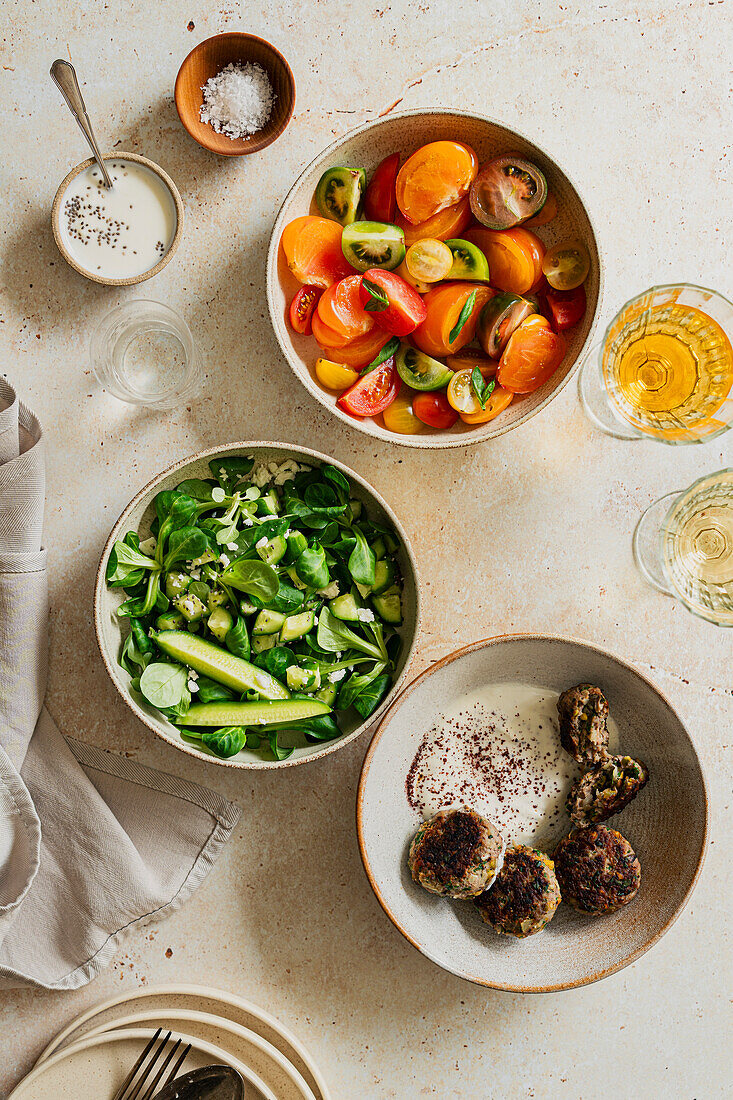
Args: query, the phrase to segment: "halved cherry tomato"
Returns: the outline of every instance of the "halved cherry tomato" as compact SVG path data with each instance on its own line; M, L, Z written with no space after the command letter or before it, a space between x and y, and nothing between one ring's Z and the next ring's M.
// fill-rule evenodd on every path
M586 309L586 293L583 285L571 290L565 291L556 290L548 285L544 293L544 297L552 326L557 333L572 327L582 319Z
M551 330L546 319L535 314L517 328L511 337L503 353L497 374L497 380L501 386L513 393L524 394L534 392L546 382L560 365L565 355L566 345L564 338Z
M354 384L358 379L358 372L343 364L319 357L315 365L315 371L318 381L327 389L342 392Z
M511 292L521 296L529 292L537 279L535 242L540 239L520 228L498 231L481 228L471 228L464 233L464 238L477 246L485 255L489 265L491 284L498 289Z
M401 434L411 435L423 433L426 429L425 424L416 414L414 405L417 396L411 391L403 389L383 413L384 426L389 430Z
M394 223L396 212L396 203L395 186L400 158L399 153L394 153L382 160L375 170L365 192L364 203L364 216L368 220L386 223Z
M440 429L449 429L457 422L458 414L450 405L445 394L441 392L423 392L413 396L412 406L414 414L426 425Z
M343 410L355 416L373 416L385 410L395 399L401 387L401 380L394 364L394 358L390 357L376 368L362 377L338 398L337 403Z
M394 272L376 268L369 268L361 278L360 296L362 304L365 308L372 305L380 308L367 311L383 331L400 337L412 332L426 318L426 308L419 293L403 279ZM386 307L380 295L386 296L387 300ZM369 287L377 287L376 292Z
M489 397L484 410L480 408L474 413L460 413L461 420L466 424L473 425L485 423L495 418L508 407L514 397L513 393L497 385Z
M396 183L396 197L398 208L411 223L423 222L445 208L454 204L466 194L478 171L478 162L475 152L467 145L452 140L444 140L429 143L421 147L407 160L398 173Z
M460 414L470 414L482 411L481 406L474 389L472 376L474 367L469 367L457 372L451 379L446 392L446 398L450 407ZM489 382L496 371L479 367L484 382Z
M540 211L531 218L525 221L523 225L528 228L537 227L547 224L556 217L558 210L557 200L553 193L549 191L546 199Z
M441 357L457 352L474 339L479 314L483 306L497 293L485 284L477 284L462 281L442 283L422 298L426 311L426 318L413 333L413 340L418 348L433 357ZM464 306L474 291L476 295L470 314L452 342L449 335L455 329Z
M322 292L319 287L304 285L298 290L290 303L289 312L289 322L294 331L304 335L312 335L312 317Z
M442 240L461 238L464 231L471 222L470 200L466 194L458 203L445 208L423 222L413 224L398 211L394 223L403 230L405 239L406 248L420 239L431 238Z
M332 285L323 292L318 305L318 316L322 322L339 335L351 340L370 332L375 324L374 317L363 309L360 298L361 275L353 274Z
M299 225L292 223L284 230L281 240L289 267L295 277L302 283L325 288L354 272L345 257L341 247L342 226L334 220L311 216L295 220Z
M375 326L373 330L365 335L340 346L323 343L321 346L327 357L351 367L360 369L369 364L390 338L387 333ZM314 323L318 317L317 313L314 317ZM314 326L314 337L317 331Z
M312 329L312 333L320 347L324 348L335 349L343 348L350 343L349 338L342 335L323 322L317 309L311 318Z
M421 294L425 294L432 288L431 284L415 279L410 273L407 268L404 259L401 264L393 271L402 278Z
M476 348L466 347L455 354L447 355L446 364L450 370L457 372L464 369L479 366L484 376L489 377L493 376L498 368L498 362L490 357L483 351Z

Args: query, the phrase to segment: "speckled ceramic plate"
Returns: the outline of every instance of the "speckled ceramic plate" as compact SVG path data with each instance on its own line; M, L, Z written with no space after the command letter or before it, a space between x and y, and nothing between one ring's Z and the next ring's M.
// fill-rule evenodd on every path
M416 560L403 527L384 499L362 478L347 466L319 452L287 444L251 441L212 448L177 462L150 481L127 506L113 527L103 551L97 575L94 598L94 619L97 640L106 669L124 701L146 726L176 748L186 753L231 768L266 769L287 767L321 757L342 747L375 723L395 697L405 679L417 641L420 617L420 601ZM319 745L296 748L292 755L283 761L262 760L253 750L245 749L234 757L221 759L181 739L176 727L143 700L134 699L129 688L130 678L117 662L124 631L115 611L125 597L124 590L108 588L105 581L106 566L114 542L130 530L146 535L155 514L153 500L160 491L173 488L185 479L211 477L207 462L216 456L254 456L257 462L279 462L293 460L316 467L328 463L340 469L350 480L353 494L377 521L391 526L397 531L401 544L397 557L403 579L403 644L392 690L375 714L366 722L343 720L343 737Z
M76 1100L97 1100L101 1097L112 1097L123 1082L148 1041L155 1034L156 1028L132 1028L88 1037L64 1049L38 1065L18 1085L7 1100L60 1100L67 1097ZM183 1065L182 1073L216 1063L228 1065L238 1071L245 1081L246 1095L254 1100L280 1100L276 1093L247 1065L221 1047L181 1031L173 1034L170 1045L179 1037L193 1046Z
M285 198L275 222L267 259L267 290L268 304L276 338L294 373L319 403L353 428L380 439L417 448L442 448L463 446L494 438L526 422L548 404L573 376L594 328L601 300L602 268L595 231L576 186L554 160L533 141L506 125L485 117L465 112L434 108L393 113L388 117L365 124L333 142L304 169ZM479 427L457 426L449 430L427 429L415 437L390 432L379 418L354 419L336 406L337 394L322 389L315 376L315 362L320 353L313 337L298 336L287 324L286 311L299 285L288 268L279 243L284 227L295 218L318 210L311 208L315 187L326 168L336 165L365 167L369 175L384 157L398 151L404 160L423 143L443 139L463 141L475 149L481 162L501 153L518 152L541 167L558 202L558 215L549 224L534 230L547 246L570 238L583 239L591 255L591 270L586 282L587 308L583 320L569 335L568 350L561 366L547 383L531 395L516 398L498 418Z
M116 997L92 1007L76 1018L56 1035L39 1057L37 1066L59 1051L100 1028L116 1030L119 1021L133 1014L143 1013L159 1022L181 1013L205 1014L209 1019L215 1018L225 1027L233 1025L253 1033L281 1055L300 1077L317 1100L331 1100L329 1091L321 1073L312 1056L295 1035L277 1019L258 1006L234 994L213 988L191 985L164 985L137 989L133 993ZM254 1069L258 1071L262 1068L250 1058Z
M516 992L550 992L588 984L609 975L639 958L668 930L688 900L700 872L706 844L708 810L705 783L695 748L682 722L657 688L634 668L601 649L579 641L544 635L512 635L476 642L441 659L409 685L378 726L364 762L357 798L357 826L362 859L370 882L386 915L415 947L442 968L478 984ZM642 877L639 893L628 907L601 917L583 916L562 903L546 930L522 940L498 935L481 921L470 902L451 902L428 893L412 881L406 861L407 849L422 817L407 803L406 778L423 736L447 705L486 685L510 682L540 686L558 693L582 681L598 685L608 698L623 752L643 760L650 769L650 782L635 801L605 824L627 836L641 861Z

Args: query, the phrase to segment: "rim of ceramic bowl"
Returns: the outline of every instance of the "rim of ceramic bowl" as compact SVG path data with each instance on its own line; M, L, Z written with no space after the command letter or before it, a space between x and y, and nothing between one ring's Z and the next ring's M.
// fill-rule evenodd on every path
M264 37L241 31L226 31L208 37L200 42L191 49L180 65L174 85L174 100L179 119L187 133L202 148L216 155L228 157L246 156L265 149L279 138L287 128L293 116L296 98L296 87L294 74L288 61L279 49ZM259 139L250 143L247 148L228 149L216 149L203 141L190 125L188 112L182 111L180 103L181 97L180 88L185 70L194 55L212 42L219 39L237 39L242 42L256 43L266 48L282 67L291 90L289 109L279 127L265 140Z
M315 762L353 742L385 714L403 685L416 651L421 625L421 600L419 571L413 548L402 524L391 507L370 483L352 469L333 457L309 448L275 441L259 440L243 440L208 448L190 455L172 464L147 482L130 501L113 525L102 551L96 576L93 605L94 628L98 648L107 672L115 688L128 707L147 728L176 749L201 761L225 767L255 771L280 769ZM118 681L116 659L107 653L102 634L102 598L106 588L106 565L112 547L135 507L153 492L155 487L177 470L214 455L225 455L234 450L247 452L261 450L265 448L289 452L297 456L305 456L301 460L333 465L355 482L384 510L401 539L413 575L415 594L415 624L402 670L380 707L354 730L331 742L320 743L310 755L278 761L238 761L234 758L224 759L208 755L156 726L135 702L127 688Z
M71 169L60 185L54 198L51 215L52 230L57 247L64 260L78 273L96 283L108 286L132 286L146 281L158 274L169 262L177 250L182 236L184 219L184 209L180 194L175 183L162 167L140 154L118 150L111 156L103 156L105 163L118 158L134 161L146 167L161 179L169 191L175 205L177 222L174 236L168 249L153 267L140 275L123 279L114 279L98 275L82 267L72 256L67 249L62 239L59 226L62 199L68 187L78 174L96 162L94 157L88 158Z
M374 439L416 449L447 449L472 446L489 441L523 426L546 407L567 385L580 369L597 327L603 302L604 272L598 234L585 198L575 181L543 147L525 133L498 119L479 113L448 107L426 107L405 110L369 121L347 132L320 151L301 171L289 189L279 209L273 226L266 262L266 294L273 332L281 351L297 379L324 409L351 427ZM513 136L532 145L562 174L578 196L589 223L598 256L598 295L594 314L585 339L569 372L542 401L513 424L494 428L490 437L486 438L469 433L429 438L391 433L389 440L371 429L372 418L357 420L339 408L325 403L321 396L322 391L285 346L278 327L279 311L274 300L274 288L278 282L277 266L279 246L286 209L302 181L318 163L339 150L343 144L378 126L403 119L435 114L452 115L500 127L511 132Z
M687 728L667 698L656 685L635 667L602 647L575 637L547 633L526 632L498 635L478 640L451 652L432 664L407 685L381 718L370 743L361 769L356 800L356 827L361 860L371 887L382 909L392 923L411 945L438 967L462 979L487 988L516 993L543 993L558 992L590 985L623 969L637 960L659 941L676 921L686 906L697 884L707 851L709 831L709 800L706 779L696 748ZM648 687L676 718L690 743L698 768L702 787L704 819L702 841L693 876L682 900L666 924L637 949L620 961L577 980L538 986L495 982L460 972L435 959L410 933L392 913L379 888L370 866L363 834L363 822L365 787L373 756L389 722L405 700L420 684L439 669L476 650L502 644L522 640L559 642L581 647L599 654L634 675Z

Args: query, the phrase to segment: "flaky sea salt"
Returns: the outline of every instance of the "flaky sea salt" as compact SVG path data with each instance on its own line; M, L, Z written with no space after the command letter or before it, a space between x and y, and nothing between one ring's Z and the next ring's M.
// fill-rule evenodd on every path
M215 131L234 139L251 135L260 130L268 121L276 97L266 73L259 64L249 63L230 63L215 76L209 79L203 87L203 102L200 112L200 121L210 124Z

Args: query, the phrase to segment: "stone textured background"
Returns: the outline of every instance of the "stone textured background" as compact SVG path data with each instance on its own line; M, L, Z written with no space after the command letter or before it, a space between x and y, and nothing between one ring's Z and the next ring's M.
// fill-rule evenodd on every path
M52 593L50 707L62 730L219 788L244 806L238 834L197 896L174 918L134 934L107 974L76 994L3 993L0 1095L27 1069L54 1031L88 1005L139 984L175 980L219 984L261 1003L295 1029L318 1058L338 1100L557 1097L722 1097L730 1086L722 1052L731 969L721 926L730 904L729 790L732 636L688 615L681 606L644 586L633 568L630 538L638 515L651 500L731 461L731 436L689 449L615 442L589 429L571 384L540 418L489 445L439 454L380 446L327 416L297 382L277 350L266 312L262 269L272 220L293 177L334 136L395 106L474 107L535 137L579 182L597 228L607 276L603 324L628 296L656 282L688 279L733 295L729 222L733 201L731 118L732 0L574 0L512 5L476 0L367 5L279 0L265 4L124 0L2 0L2 370L42 419L49 445L47 527ZM702 880L685 914L659 945L634 966L595 986L562 994L527 997L477 989L438 970L403 941L379 909L360 866L354 830L354 792L366 739L321 763L268 775L232 774L188 759L152 737L121 704L97 656L91 620L92 581L106 532L135 490L168 463L206 446L251 436L286 440L328 451L370 479L405 520L425 581L425 630L415 671L462 643L496 633L523 629L568 633L606 646L651 675L688 722L711 783L712 841ZM56 55L76 63L102 148L136 150L158 161L176 180L187 208L185 237L177 257L152 284L120 293L85 282L59 259L49 228L49 210L56 187L69 168L87 155L83 140L46 72ZM193 144L179 124L171 96L178 65L196 42L223 29L247 29L271 39L292 62L299 96L287 134L256 158L217 159ZM204 397L173 415L134 411L100 392L88 370L90 328L113 305L135 295L164 299L188 317L208 374Z

